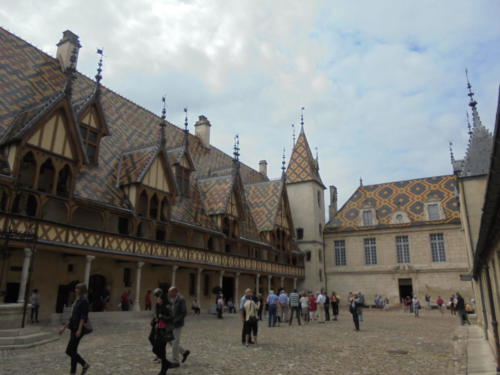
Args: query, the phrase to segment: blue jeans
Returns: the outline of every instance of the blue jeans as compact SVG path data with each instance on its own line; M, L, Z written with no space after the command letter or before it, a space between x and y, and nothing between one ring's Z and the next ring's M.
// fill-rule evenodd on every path
M276 304L271 304L273 305L269 305L269 324L268 322L269 327L274 327L276 323L277 317L277 308Z

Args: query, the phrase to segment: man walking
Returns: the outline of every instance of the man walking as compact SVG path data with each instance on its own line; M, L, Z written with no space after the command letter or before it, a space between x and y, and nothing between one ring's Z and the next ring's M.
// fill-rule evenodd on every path
M295 288L289 296L290 313L289 320L289 325L292 325L293 315L294 317L294 312L295 312L297 319L298 325L301 325L300 315L301 315L300 307L299 303L300 297L296 289Z
M326 321L330 321L330 299L327 293L326 292L324 293L325 299L324 307L325 313L325 317Z
M364 295L360 292L357 294L358 304L358 317L360 322L362 322L364 321L363 316L363 309L365 305L365 299Z
M359 319L358 310L359 312L359 298L358 296L354 294L355 295L350 295L349 300L349 309L353 317L353 321L355 326L355 328L358 332L360 330Z
M252 291L249 287L245 290L245 294L241 297L239 307L240 307L240 311L242 315L243 326L242 329L242 344L246 345L246 332L247 330L245 325L245 321L247 320L245 316L245 309L244 307L247 300L252 299L253 293L252 295ZM250 335L248 344L253 344L253 343Z
M277 304L279 303L279 297L275 294L273 290L270 290L269 294L267 298L267 301L269 312L268 326L271 327L275 327L276 323Z
M187 313L186 304L184 298L178 295L178 291L176 287L172 286L168 291L168 296L172 306L174 331L173 329L174 339L172 343L171 341L173 352L173 363L169 366L173 368L180 366L179 361L179 354L182 353L182 363L184 363L189 355L190 351L183 348L180 343L181 339L182 328L184 325L184 320Z
M32 294L30 298L31 308L31 323L39 323L38 317L39 313L40 303L40 296L38 292L38 289L33 289Z

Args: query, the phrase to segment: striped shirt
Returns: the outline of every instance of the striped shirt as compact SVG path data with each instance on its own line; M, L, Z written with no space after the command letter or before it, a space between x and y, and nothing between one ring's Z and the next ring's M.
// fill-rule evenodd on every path
M292 292L291 294L290 292L289 298L290 306L293 307L298 307L299 305L299 301L300 297L298 293Z

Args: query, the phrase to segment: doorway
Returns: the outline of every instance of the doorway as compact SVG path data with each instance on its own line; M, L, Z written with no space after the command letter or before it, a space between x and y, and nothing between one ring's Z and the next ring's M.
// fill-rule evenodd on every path
M4 300L4 303L16 303L18 299L19 295L20 283L7 283L6 286L6 292Z
M56 313L63 313L65 307L69 307L73 304L75 297L74 291L75 287L79 282L77 279L68 284L60 285L59 284L57 297L56 302L56 308L55 306Z
M403 299L407 297L408 296L411 298L413 295L412 279L410 278L406 278L402 279L398 279L399 289L400 303L402 303Z
M234 303L234 292L235 282L234 278L230 277L223 277L223 281L222 286L224 298L227 301L231 299Z

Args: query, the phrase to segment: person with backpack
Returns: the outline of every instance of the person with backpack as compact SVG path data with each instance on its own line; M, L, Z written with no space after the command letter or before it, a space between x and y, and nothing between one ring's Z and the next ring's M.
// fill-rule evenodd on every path
M82 367L81 375L85 374L89 370L90 366L78 353L78 346L83 336L91 332L92 330L88 320L89 306L89 302L87 298L87 287L85 283L78 283L75 287L75 301L73 305L71 316L69 322L64 325L59 332L60 336L66 329L70 329L70 338L66 350L66 354L71 358L70 375L76 375L77 365L79 363Z

